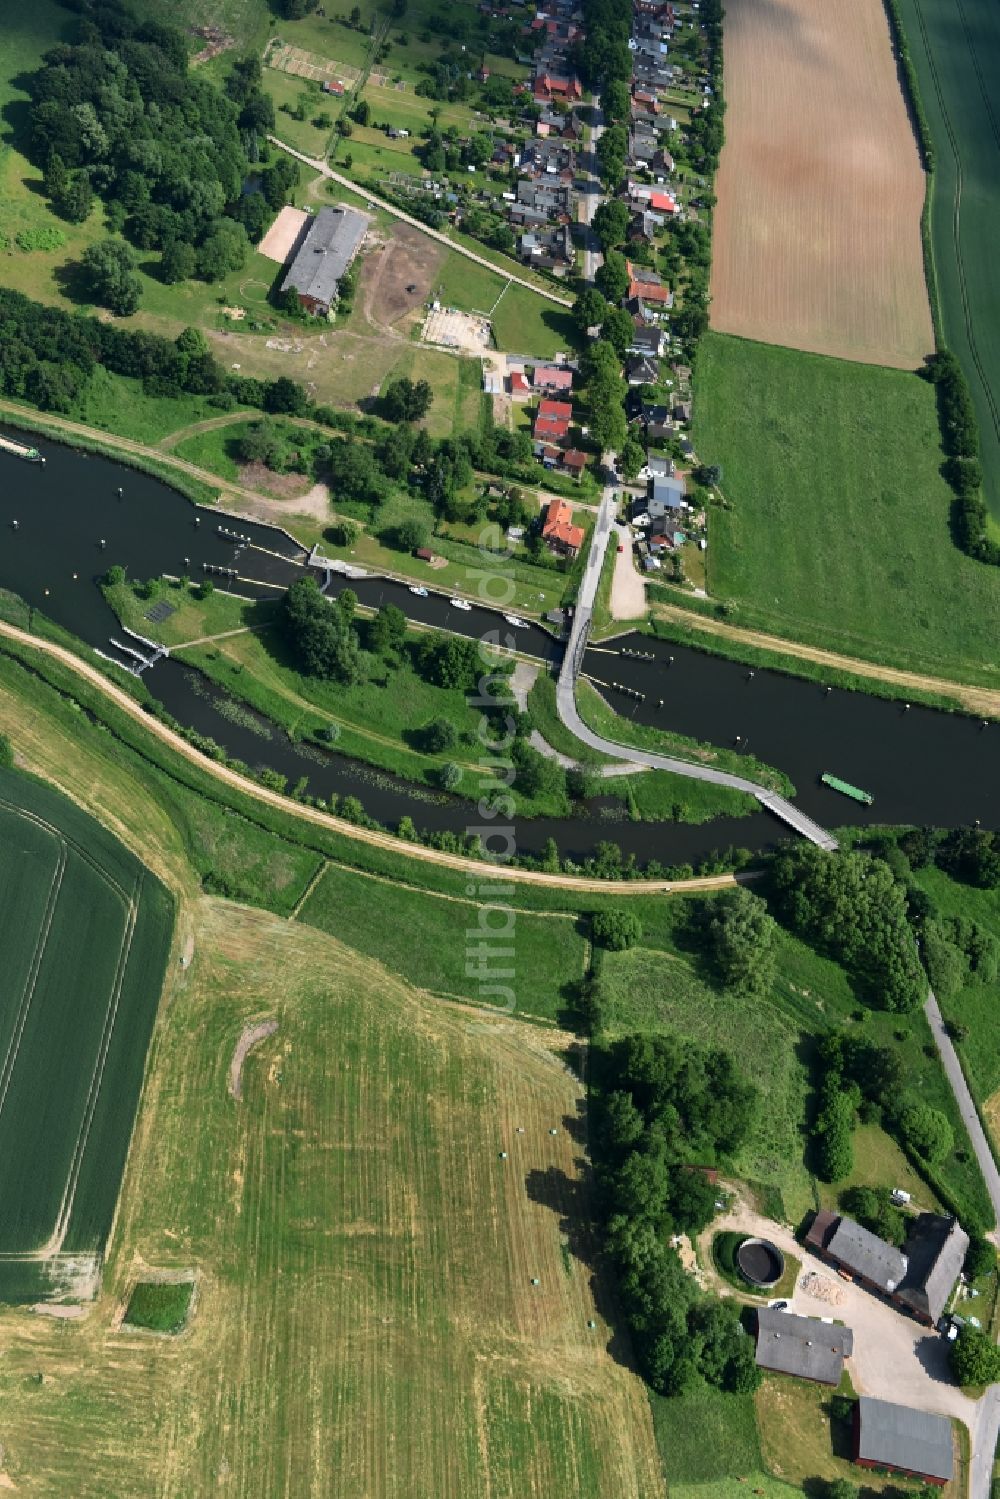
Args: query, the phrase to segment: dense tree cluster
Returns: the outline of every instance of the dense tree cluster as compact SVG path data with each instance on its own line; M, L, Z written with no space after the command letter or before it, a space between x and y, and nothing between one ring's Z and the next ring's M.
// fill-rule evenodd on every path
M310 575L299 580L288 589L282 602L282 621L286 639L304 670L313 675L346 683L359 679L361 667L358 635L353 626L354 595L347 589L337 600L329 600L322 594L315 579Z
M902 1245L906 1237L906 1220L901 1210L893 1204L890 1189L883 1187L871 1187L857 1186L841 1194L840 1205L843 1210L864 1227L884 1240L898 1247Z
M428 381L422 379L415 382L404 375L388 381L379 398L381 410L386 419L396 423L418 421L427 414L433 401L433 391Z
M606 1217L605 1249L617 1272L619 1295L631 1328L640 1366L652 1387L662 1394L678 1394L700 1379L732 1392L753 1389L758 1381L752 1340L743 1330L735 1306L704 1297L668 1243L671 1232L699 1232L713 1217L715 1190L696 1165L733 1153L748 1136L756 1106L756 1091L737 1075L727 1055L669 1035L625 1037L597 1058L603 1081L596 1132L600 1184Z
M964 1387L982 1387L1000 1381L1000 1349L983 1330L966 1325L961 1328L957 1337L950 1345L949 1354L952 1373L959 1384Z
M249 233L259 235L271 211L282 203L297 174L293 166L276 164L262 173L260 187L243 196L249 160L258 161L266 148L264 137L274 123L272 103L261 87L261 67L256 57L235 62L223 93L204 77L189 72L187 40L181 31L157 21L137 19L115 0L102 0L81 13L75 43L58 45L45 54L42 67L31 77L31 149L34 160L44 169L46 187L57 211L78 222L87 216L94 193L104 201L109 228L124 232L137 248L163 251L165 280L179 280L194 272L213 281L244 265Z
M215 396L230 391L246 404L263 406L274 383L230 378L211 354L201 333L187 328L174 341L141 330L125 330L91 317L72 314L34 302L15 291L0 287L0 394L28 401L47 410L68 411L82 392L99 364L113 373L140 379L149 395L201 394Z
M761 996L770 990L774 978L778 927L768 910L766 903L744 886L740 886L703 906L700 920L709 956L723 985L733 993L749 998Z
M901 1070L895 1054L891 1050L856 1033L831 1032L822 1039L817 1052L817 1105L812 1130L816 1170L821 1179L831 1182L841 1181L850 1174L853 1166L853 1131L858 1115L882 1117L888 1124L901 1081Z
M843 964L873 1006L894 1011L910 1011L923 1002L926 990L914 936L909 923L906 893L884 861L856 851L834 855L806 843L779 849L771 868L770 887L777 916L785 925Z

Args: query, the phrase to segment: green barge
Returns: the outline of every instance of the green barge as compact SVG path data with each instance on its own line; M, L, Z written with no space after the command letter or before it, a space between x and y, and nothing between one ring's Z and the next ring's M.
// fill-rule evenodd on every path
M29 445L0 434L0 450L31 462L44 463L45 459L37 449Z
M820 778L822 783L858 802L867 805L873 805L874 796L829 773L823 772Z

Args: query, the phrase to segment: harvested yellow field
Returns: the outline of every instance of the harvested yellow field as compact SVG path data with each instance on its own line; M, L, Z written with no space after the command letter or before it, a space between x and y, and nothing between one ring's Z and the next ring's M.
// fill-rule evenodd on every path
M925 178L901 89L882 0L845 0L834 7L811 0L787 0L780 6L753 0L727 0L724 34L724 72L727 102L726 138L716 185L711 324L719 331L807 351L900 368L915 368L933 348L932 324L924 276L920 234Z
M161 1018L102 1298L82 1321L56 1321L9 1311L0 1316L3 1465L19 1491L77 1498L222 1494L235 1499L351 1499L434 1494L436 1499L652 1498L663 1491L644 1386L608 1351L614 1333L598 1308L578 1134L582 1092L558 1053L569 1037L435 1003L319 931L219 900L196 896L183 913L195 940L191 967L178 969ZM119 1323L131 1286L146 1270L191 1271L198 1282L190 1327L174 1338L130 1331ZM243 1059L240 1100L231 1094L230 1063L245 1027L265 1016L278 1023Z

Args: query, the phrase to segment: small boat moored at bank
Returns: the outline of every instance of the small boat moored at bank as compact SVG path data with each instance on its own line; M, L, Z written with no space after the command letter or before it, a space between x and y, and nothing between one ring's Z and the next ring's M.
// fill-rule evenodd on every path
M829 773L825 772L819 777L822 783L858 802L867 805L873 805L874 796Z

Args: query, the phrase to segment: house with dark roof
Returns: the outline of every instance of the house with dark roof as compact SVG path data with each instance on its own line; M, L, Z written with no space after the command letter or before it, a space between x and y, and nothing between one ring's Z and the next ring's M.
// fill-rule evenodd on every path
M323 207L315 217L289 266L281 286L282 291L293 290L297 293L300 304L311 313L324 316L337 304L339 283L359 250L368 226L368 217L352 209L340 207Z
M626 361L625 368L625 377L629 386L638 387L645 385L655 385L659 379L659 365L657 359L644 355L630 355Z
M851 1329L818 1319L769 1308L759 1308L756 1315L757 1325L756 1364L763 1369L792 1375L835 1387L839 1385L845 1361L853 1353L853 1333Z
M947 1305L953 1289L962 1269L969 1245L969 1237L955 1218L923 1212L911 1222L903 1252L907 1260L907 1272L894 1298L918 1319L932 1326L936 1325Z
M928 1414L882 1400L862 1396L858 1399L854 1414L854 1462L865 1468L884 1468L942 1486L952 1479L954 1468L954 1448L951 1421L946 1417Z

